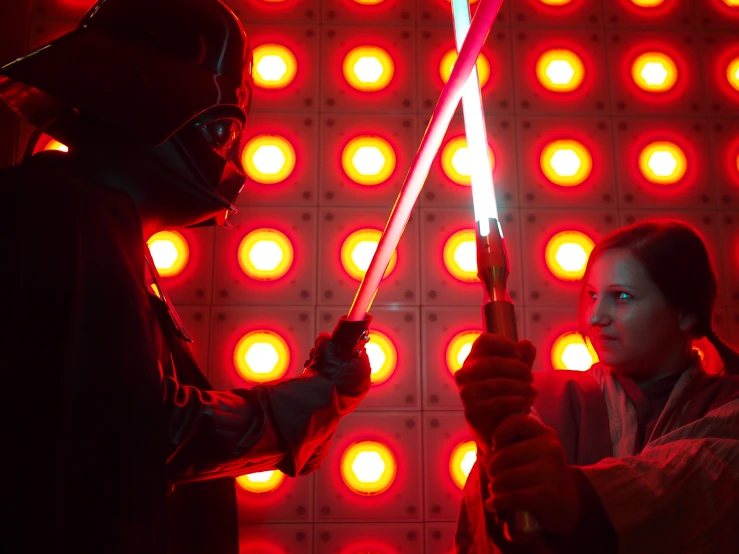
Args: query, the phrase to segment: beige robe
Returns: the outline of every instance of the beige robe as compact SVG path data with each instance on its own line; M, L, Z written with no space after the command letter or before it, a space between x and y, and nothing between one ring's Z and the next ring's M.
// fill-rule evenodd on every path
M580 377L563 370L535 378L539 394L535 407L544 422L559 432L569 463L578 466L594 489L616 533L619 553L635 554L739 552L739 376L710 377L697 365L687 370L675 385L646 446L636 455L638 427L635 407L617 380L602 366L596 365ZM480 485L478 468L474 467L466 484L456 535L456 551L460 554L487 554L499 551L488 537L484 522L484 490ZM557 549L542 547L538 552L553 552ZM608 417L602 417L603 403ZM604 446L604 437L611 439Z

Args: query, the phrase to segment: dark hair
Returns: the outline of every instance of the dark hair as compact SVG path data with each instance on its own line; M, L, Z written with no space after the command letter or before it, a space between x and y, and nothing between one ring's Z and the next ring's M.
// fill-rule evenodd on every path
M696 339L706 337L716 349L728 373L739 374L739 353L722 341L713 330L712 321L716 299L717 281L704 241L693 227L681 221L669 219L649 219L617 230L604 237L591 252L582 282L579 313L581 330L583 325L582 321L583 301L588 275L593 263L604 251L622 248L628 250L641 264L671 306L686 313L695 315L696 321L692 330Z

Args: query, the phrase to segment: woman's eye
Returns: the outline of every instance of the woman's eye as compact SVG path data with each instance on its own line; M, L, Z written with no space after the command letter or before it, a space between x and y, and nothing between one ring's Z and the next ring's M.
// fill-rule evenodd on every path
M588 291L587 293L589 297L593 300L597 299L597 295L595 291Z
M618 300L626 300L632 298L632 297L629 293L622 291L620 291L616 293L616 295Z

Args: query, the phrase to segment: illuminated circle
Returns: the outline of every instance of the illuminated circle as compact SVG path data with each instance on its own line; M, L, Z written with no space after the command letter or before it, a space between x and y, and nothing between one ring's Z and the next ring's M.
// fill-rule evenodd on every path
M735 89L739 91L739 56L730 61L727 67L727 78L730 85Z
M569 50L563 49L553 49L542 54L537 61L536 66L536 74L538 79L542 86L548 90L555 92L571 92L575 90L582 84L585 74L584 64L578 55Z
M473 282L478 281L477 268L476 235L474 230L467 229L456 232L446 241L443 251L443 259L446 268L453 277L463 282Z
M370 338L365 347L370 362L371 372L371 382L375 385L382 383L388 380L395 370L397 365L397 351L391 339L386 335L375 330L370 330Z
M440 62L439 68L441 80L445 83L447 83L450 77L458 56L456 49L452 49L445 53ZM480 87L484 87L489 80L491 72L490 64L485 55L481 53L478 57L476 63Z
M285 480L285 475L279 471L264 471L240 476L236 478L237 484L243 489L249 492L256 493L262 493L274 491L280 487Z
M253 55L253 74L254 84L260 88L269 89L282 89L289 85L295 78L297 71L297 61L294 55L287 47L277 44L264 44L254 48Z
M174 231L163 231L155 234L147 241L155 266L159 274L163 277L173 277L178 275L183 271L187 264L189 259L189 249L188 244L184 237L178 232Z
M373 441L363 441L352 445L343 453L340 464L342 479L349 489L360 495L377 495L387 491L394 481L397 473L397 465L395 457L389 448L383 444Z
M383 0L352 0L356 3L362 5L377 5L385 1Z
M276 184L286 179L294 170L296 163L296 155L292 144L282 136L274 135L260 135L251 139L244 148L242 154L242 162L248 176L253 180L262 184Z
M663 4L665 0L631 0L633 4L640 7L647 8L651 8L659 6Z
M678 75L678 70L676 65L672 59L664 53L658 52L649 52L638 56L632 65L631 70L632 77L637 86L646 91L651 92L665 92L671 89L675 85Z
M562 335L555 340L551 353L551 358L552 364L555 369L564 369L580 371L585 371L598 361L597 355L589 341L585 342L579 332L569 332Z
M239 265L246 275L254 279L264 281L274 281L284 276L292 265L294 258L294 253L291 241L282 233L274 229L261 228L250 232L241 242L238 249L238 255Z
M542 152L540 159L541 168L547 178L554 184L565 187L576 186L584 182L592 172L592 157L588 150L582 143L572 140L556 140L546 145Z
M466 137L462 136L454 138L447 143L442 150L441 159L442 168L446 175L455 183L464 186L471 186L471 162ZM495 159L493 151L488 144L488 153L491 165L491 171L494 169Z
M384 49L374 46L360 46L350 51L345 58L343 64L343 71L345 79L353 88L365 92L374 92L384 89L391 81L394 75L394 63L390 55Z
M341 249L341 256L342 264L346 272L353 278L360 281L362 280L371 262L382 234L378 229L362 229L352 233L344 242ZM397 250L392 255L390 261L383 277L384 280L394 270L397 260Z
M237 371L242 378L250 382L261 383L279 379L284 376L288 368L290 360L290 352L286 341L279 335L270 331L252 331L240 339L234 351L234 361Z
M449 466L450 474L454 483L460 490L463 489L467 478L476 460L477 448L475 441L464 441L455 447L450 458Z
M646 179L652 183L660 185L671 185L677 183L685 174L687 170L687 159L684 152L680 147L673 143L665 141L658 141L650 144L641 151L638 162L641 173Z
M572 2L572 0L540 0L540 2L546 5L553 6L561 6L566 5Z
M456 334L447 346L446 355L446 361L447 367L452 374L456 373L463 365L471 350L473 344L482 333L479 331L468 331L470 330Z
M353 139L347 144L342 153L342 165L347 176L355 182L362 185L373 186L385 182L392 174L396 165L396 157L393 148L385 139L375 136L361 136Z
M724 4L725 4L730 7L734 8L739 7L739 0L723 0Z
M547 266L554 276L564 281L576 281L581 279L584 275L588 258L594 247L594 241L586 235L578 231L564 231L557 234L548 241L545 251L545 258Z

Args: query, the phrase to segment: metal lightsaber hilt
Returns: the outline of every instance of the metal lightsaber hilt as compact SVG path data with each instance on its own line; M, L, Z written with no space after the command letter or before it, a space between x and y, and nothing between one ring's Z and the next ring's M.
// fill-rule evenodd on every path
M483 306L483 318L487 332L500 334L517 343L518 337L514 306L507 289L507 281L509 273L509 266L507 253L497 218L490 218L489 223L490 234L482 236L477 226L477 254L478 276L485 289L486 301ZM525 545L537 542L540 537L540 526L529 512L518 511L511 514L498 514L502 522L505 539L516 545ZM481 477L488 481L482 470Z
M372 319L371 315L365 315L364 319L360 321L351 321L346 316L342 316L335 326L331 334L332 341L335 343L341 356L345 358L349 358L353 356L357 350L365 345L369 338L369 329Z

